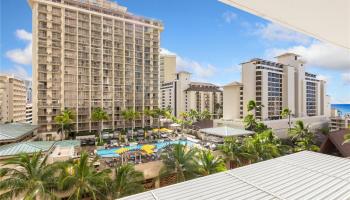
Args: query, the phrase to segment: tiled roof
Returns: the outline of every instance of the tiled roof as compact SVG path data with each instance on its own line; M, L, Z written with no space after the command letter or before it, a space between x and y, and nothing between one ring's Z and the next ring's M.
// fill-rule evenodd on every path
M7 124L0 124L0 140L10 140L18 138L24 135L33 132L36 128L37 130L38 126L24 123L9 123Z
M127 200L190 200L194 199L199 200L226 200L230 199L241 200L294 200L298 199L305 200L341 200L350 199L350 160L313 152L305 151L238 168L224 172L195 179L177 184L131 196L122 199Z

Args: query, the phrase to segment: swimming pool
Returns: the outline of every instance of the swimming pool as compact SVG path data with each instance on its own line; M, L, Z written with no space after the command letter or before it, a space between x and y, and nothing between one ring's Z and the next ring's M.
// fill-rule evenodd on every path
M178 144L187 145L191 147L192 147L194 143L192 141L184 140L178 140L174 141L167 141L150 144L155 146L155 149L161 149L172 144ZM99 155L101 157L119 157L120 155L115 152L122 147L118 147L118 148L105 149L101 149L97 150L97 155ZM130 150L134 150L141 149L143 145L145 145L147 144L142 144L142 145L128 146L124 147Z

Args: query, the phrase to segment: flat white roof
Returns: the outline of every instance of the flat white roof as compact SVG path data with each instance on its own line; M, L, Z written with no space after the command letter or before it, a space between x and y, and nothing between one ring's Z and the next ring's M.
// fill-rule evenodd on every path
M253 131L249 131L244 129L235 128L224 126L225 127L220 127L210 128L200 129L200 133L201 132L212 135L223 137L234 136L239 136L255 134L254 133Z
M177 184L154 190L123 198L125 200L191 200L195 199L206 200L224 200L229 199L240 200L244 199L251 200L294 200L298 199L309 200L333 200L350 199L350 160L343 158L312 152L306 151L301 152L269 160L204 177L199 178Z

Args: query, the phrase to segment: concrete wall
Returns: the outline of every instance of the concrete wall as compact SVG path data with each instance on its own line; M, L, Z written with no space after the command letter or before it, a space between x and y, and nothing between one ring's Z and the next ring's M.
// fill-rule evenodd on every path
M223 87L224 91L223 92L223 119L228 119L226 120L233 119L239 119L240 117L240 85L229 85Z

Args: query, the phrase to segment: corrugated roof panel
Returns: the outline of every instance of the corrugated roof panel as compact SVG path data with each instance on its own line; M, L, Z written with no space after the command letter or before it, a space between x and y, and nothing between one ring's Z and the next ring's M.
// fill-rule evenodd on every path
M311 152L306 151L297 153L235 169L229 171L208 176L154 190L152 191L156 199L161 200L172 200L179 199L183 200L198 199L205 200L203 199L218 200L233 199L238 200L242 199L251 200L290 199L321 200L350 199L350 185L349 176L344 177L345 173L350 173L350 160L342 158ZM126 199L140 199L136 196L132 196Z

